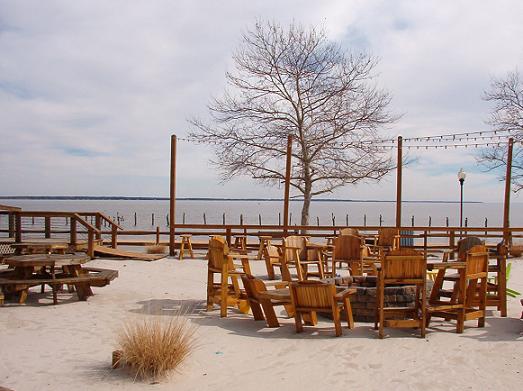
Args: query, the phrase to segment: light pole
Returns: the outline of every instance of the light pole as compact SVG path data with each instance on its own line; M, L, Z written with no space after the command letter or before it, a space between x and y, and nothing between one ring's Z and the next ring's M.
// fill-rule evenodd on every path
M458 180L460 184L460 228L464 227L463 226L463 187L466 176L465 170L464 172L462 167L457 174Z

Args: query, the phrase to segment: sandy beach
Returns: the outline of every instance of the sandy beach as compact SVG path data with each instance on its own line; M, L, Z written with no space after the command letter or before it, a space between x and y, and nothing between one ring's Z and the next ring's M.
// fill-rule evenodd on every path
M0 385L17 391L32 390L115 390L119 389L190 390L264 390L284 387L289 390L329 389L334 390L360 389L445 390L475 389L480 390L519 389L523 378L521 364L523 360L523 324L519 299L508 298L508 318L501 318L497 311L489 311L485 329L477 329L475 321L467 322L465 332L460 335L455 333L453 324L437 320L433 321L425 339L420 338L417 331L388 329L389 337L380 341L370 323L357 322L354 330L348 330L344 324L343 336L335 339L332 322L321 318L318 328L306 328L304 334L296 334L293 319L286 319L278 310L282 327L275 329L264 328L264 322L255 322L251 316L231 310L228 318L220 319L219 311L205 312L204 307L206 291L206 262L201 254L199 259L180 261L167 258L154 262L146 262L99 259L89 262L90 266L117 269L120 277L104 288L93 288L95 295L84 302L78 302L74 294L60 293L58 305L53 306L51 293L39 294L35 287L25 306L9 303L0 309ZM130 319L157 316L169 318L183 303L192 307L188 318L196 327L197 347L179 371L156 385L135 381L121 370L111 370L111 353L115 346L116 334L123 324ZM511 258L512 272L509 287L523 292L523 261ZM253 273L262 276L266 274L263 262L253 261Z

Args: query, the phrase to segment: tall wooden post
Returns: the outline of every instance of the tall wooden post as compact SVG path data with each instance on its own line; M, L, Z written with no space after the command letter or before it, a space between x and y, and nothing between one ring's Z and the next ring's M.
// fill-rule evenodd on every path
M9 238L11 238L15 237L15 215L11 212L9 212L8 215L8 222Z
M291 169L292 147L292 135L290 133L288 137L286 157L286 166L285 183L284 206L284 226L283 230L284 232L284 236L287 236L289 221L289 203L290 183Z
M77 239L77 223L76 218L75 216L71 216L70 219L70 243L72 247L72 248L76 249Z
M504 243L508 246L511 239L509 231L510 221L509 223L510 205L511 179L512 165L513 143L513 138L509 138L508 143L507 163L505 181L505 189L504 206L503 229L503 235Z
M174 257L175 253L175 211L176 189L176 141L177 143L176 135L171 135L171 155L170 178L170 206L169 219L170 223L169 228L169 255Z
M397 150L398 148L397 155L397 188L396 209L396 227L401 227L401 223L402 201L402 136L398 136L397 141L398 145Z
M22 240L22 224L21 217L20 213L15 213L15 242L20 243Z
M46 216L44 219L44 226L45 238L51 238L51 218L50 216Z

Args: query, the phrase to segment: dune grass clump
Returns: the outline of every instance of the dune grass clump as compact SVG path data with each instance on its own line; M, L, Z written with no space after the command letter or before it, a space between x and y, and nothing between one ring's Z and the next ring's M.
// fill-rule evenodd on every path
M149 254L163 254L167 253L167 246L163 245L150 245L146 247L146 252Z
M157 381L163 378L178 367L191 353L195 346L194 334L196 330L185 317L176 316L167 321L163 319L148 319L126 323L118 338L118 348L120 352L120 364L128 368L136 379Z

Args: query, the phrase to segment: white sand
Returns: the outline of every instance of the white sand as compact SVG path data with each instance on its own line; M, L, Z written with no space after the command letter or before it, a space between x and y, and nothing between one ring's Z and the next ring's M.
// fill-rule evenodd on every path
M280 318L282 325L279 329L264 328L264 322L255 322L251 316L230 311L230 318L220 319L218 311L203 312L206 288L206 263L202 260L184 260L166 259L154 262L99 260L92 261L93 266L118 269L121 275L108 287L93 288L96 295L81 303L72 295L62 293L56 306L51 305L51 295L32 294L25 306L10 305L0 308L0 385L17 391L32 390L127 390L143 389L166 390L270 390L275 388L293 390L329 389L334 390L371 390L375 389L428 390L510 390L521 389L523 365L521 306L518 299L509 299L509 316L501 319L496 311L489 311L486 328L478 329L475 322L467 322L465 333L455 334L454 326L438 320L432 323L425 340L415 331L393 330L388 338L380 341L369 323L357 323L354 330L343 329L343 336L335 339L332 322L321 320L318 328L306 328L303 334L295 334L293 319ZM198 347L179 371L159 384L135 383L120 371L109 370L116 331L129 318L155 315L170 316L182 301L200 304L189 317L197 326ZM509 287L523 292L523 261L512 259L513 268ZM265 275L263 262L254 262L254 272Z

